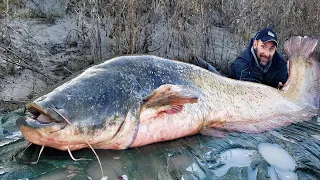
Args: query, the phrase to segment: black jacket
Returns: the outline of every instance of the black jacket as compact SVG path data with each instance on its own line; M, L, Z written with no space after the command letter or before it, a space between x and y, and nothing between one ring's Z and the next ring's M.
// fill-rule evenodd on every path
M250 46L245 50L241 54L229 67L229 73L228 77L235 79L247 81L257 82L277 88L279 82L285 83L287 80L288 72L287 67L287 63L284 59L282 55L277 52L274 55L272 59L271 64L265 72L257 65L255 60L251 49L252 45L252 40Z

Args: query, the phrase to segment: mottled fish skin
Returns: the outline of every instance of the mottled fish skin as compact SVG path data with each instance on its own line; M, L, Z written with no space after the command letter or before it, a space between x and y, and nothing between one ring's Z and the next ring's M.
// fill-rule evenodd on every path
M104 133L106 141L105 146L113 146L118 143L107 142L112 140L117 136L121 138L125 137L128 142L120 147L111 147L114 148L127 148L131 143L138 128L139 120L139 110L144 98L150 94L161 85L168 84L184 85L186 88L195 89L194 81L191 78L199 75L209 73L202 69L188 64L169 60L153 56L129 56L125 57L120 57L92 67L87 70L77 77L62 85L45 95L28 104L27 108L32 109L32 107L40 107L36 110L41 110L45 112L50 109L62 110L66 112L65 116L78 131L86 136L89 134L95 136L103 131L109 133ZM127 130L125 124L135 124L134 128L123 135L118 131ZM22 121L23 126L29 130L33 128L24 121ZM201 94L201 90L197 93Z
M93 148L108 149L124 149L130 147L142 146L147 144L174 139L202 132L207 135L222 134L226 131L236 131L252 133L257 133L287 125L291 123L309 119L318 112L313 102L309 103L305 101L303 97L296 99L292 83L299 77L291 78L291 84L286 84L286 90L280 90L260 84L235 80L218 75L196 66L181 62L169 60L154 56L144 55L142 56L124 56L112 59L88 69L78 76L45 95L28 104L27 108L35 117L20 118L17 122L26 140L39 145L52 147L62 150L74 150L88 147L89 142ZM316 72L318 67L314 65L303 70ZM319 91L318 85L311 86L316 95ZM318 71L317 74L309 77L319 79ZM308 56L303 60L307 64ZM306 89L306 84L300 83ZM67 123L65 117L72 125Z

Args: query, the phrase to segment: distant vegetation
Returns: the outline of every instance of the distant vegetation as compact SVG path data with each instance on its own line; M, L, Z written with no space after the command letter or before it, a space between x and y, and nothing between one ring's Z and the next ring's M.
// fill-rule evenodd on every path
M318 0L287 0L283 1L273 0L268 1L256 0L244 0L240 1L236 0L181 0L177 1L171 0L158 0L154 1L144 0L97 0L93 1L83 0L78 1L69 1L69 9L75 13L81 13L88 17L100 19L102 24L107 24L112 27L113 31L111 35L117 37L123 33L127 35L128 45L127 52L134 53L148 46L147 37L145 37L143 42L140 47L136 44L138 39L145 35L142 30L147 26L151 24L155 24L162 19L172 23L170 25L176 30L184 31L184 28L199 27L198 38L192 41L203 41L206 45L206 38L201 39L200 36L207 36L213 26L225 27L240 36L246 41L258 30L265 27L272 27L277 31L282 42L289 37L296 35L319 36L320 32L320 4ZM183 33L180 33L181 39L183 39Z
M232 50L240 51L244 46L242 42L236 39L232 43L232 36L224 34L217 34L215 30L217 27L224 28L242 38L243 42L247 43L255 31L265 27L272 27L278 32L281 47L284 40L294 35L320 36L320 3L316 0L288 0L282 1L272 0L268 1L254 0L231 0L227 1L221 0L156 0L152 1L148 0L54 0L64 5L66 14L74 14L77 18L78 27L77 31L80 40L89 47L97 62L104 58L101 53L103 46L102 39L111 38L109 50L113 55L144 53L151 53L166 57L180 59L188 59L188 55L198 55L205 59L212 59L215 66L227 67L229 59L222 54L230 53L223 48L227 47ZM27 11L19 11L29 2L36 4L33 0L3 0L0 5L2 19L11 18L18 15L30 18L41 18L48 23L54 23L59 16L52 12L44 12L41 8ZM6 36L8 29L3 25L0 34L0 43L6 46L10 45L10 36ZM217 52L223 55L216 56Z
M93 1L83 0L78 1L68 1L68 8L70 12L78 14L82 19L85 15L95 22L100 22L102 26L111 28L107 36L114 38L114 54L150 53L162 49L160 55L169 57L186 59L188 54L195 54L207 59L217 59L212 62L222 70L226 72L228 57L216 56L217 52L222 53L228 53L228 51L221 50L215 51L214 49L222 49L217 46L231 46L224 41L233 41L224 34L213 35L215 27L226 28L233 33L243 39L243 42L247 43L256 31L265 27L270 27L275 29L278 34L280 42L280 49L282 49L284 40L292 36L297 35L310 36L319 38L320 32L320 3L316 0L287 0L283 1L273 0L268 1L254 0L231 0L227 1L223 0L158 0L154 1L146 0L97 0ZM239 51L244 47L239 40L235 39L230 48ZM161 28L167 30L167 35L162 34L163 38L168 38L163 42L156 37L162 33ZM169 46L176 46L175 54L170 54L170 49L175 49Z

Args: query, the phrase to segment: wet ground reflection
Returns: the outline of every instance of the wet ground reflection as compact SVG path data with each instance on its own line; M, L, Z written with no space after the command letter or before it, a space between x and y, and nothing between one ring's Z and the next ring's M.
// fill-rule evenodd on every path
M141 147L118 151L110 150L96 150L100 158L104 173L104 179L182 179L186 180L193 179L263 179L318 179L320 175L320 143L318 138L320 134L320 127L317 117L309 121L296 124L269 132L258 134L230 133L226 138L215 138L198 135L179 139L173 141L158 143ZM22 139L21 135L13 125L20 114L1 116L0 157L0 179L101 179L102 175L98 163L90 148L72 152L75 158L86 158L92 160L74 161L69 157L68 153L49 148L45 148L38 164L29 164L36 160L41 147L34 145L28 147L28 143Z

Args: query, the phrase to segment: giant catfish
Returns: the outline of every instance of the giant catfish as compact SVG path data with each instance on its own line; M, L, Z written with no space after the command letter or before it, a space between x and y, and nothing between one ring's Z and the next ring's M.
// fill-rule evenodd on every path
M149 55L118 57L87 69L80 75L58 87L51 92L27 104L26 108L31 114L18 120L17 124L26 140L38 145L51 147L61 150L75 150L88 147L89 143L93 148L104 149L122 149L146 145L157 142L170 140L199 133L211 135L222 135L221 133L233 131L252 133L257 133L269 130L296 122L311 119L318 111L320 99L320 72L318 62L311 57L318 41L307 37L293 37L284 44L289 56L290 66L289 79L282 90L277 89L261 84L230 79L213 73L193 65Z

